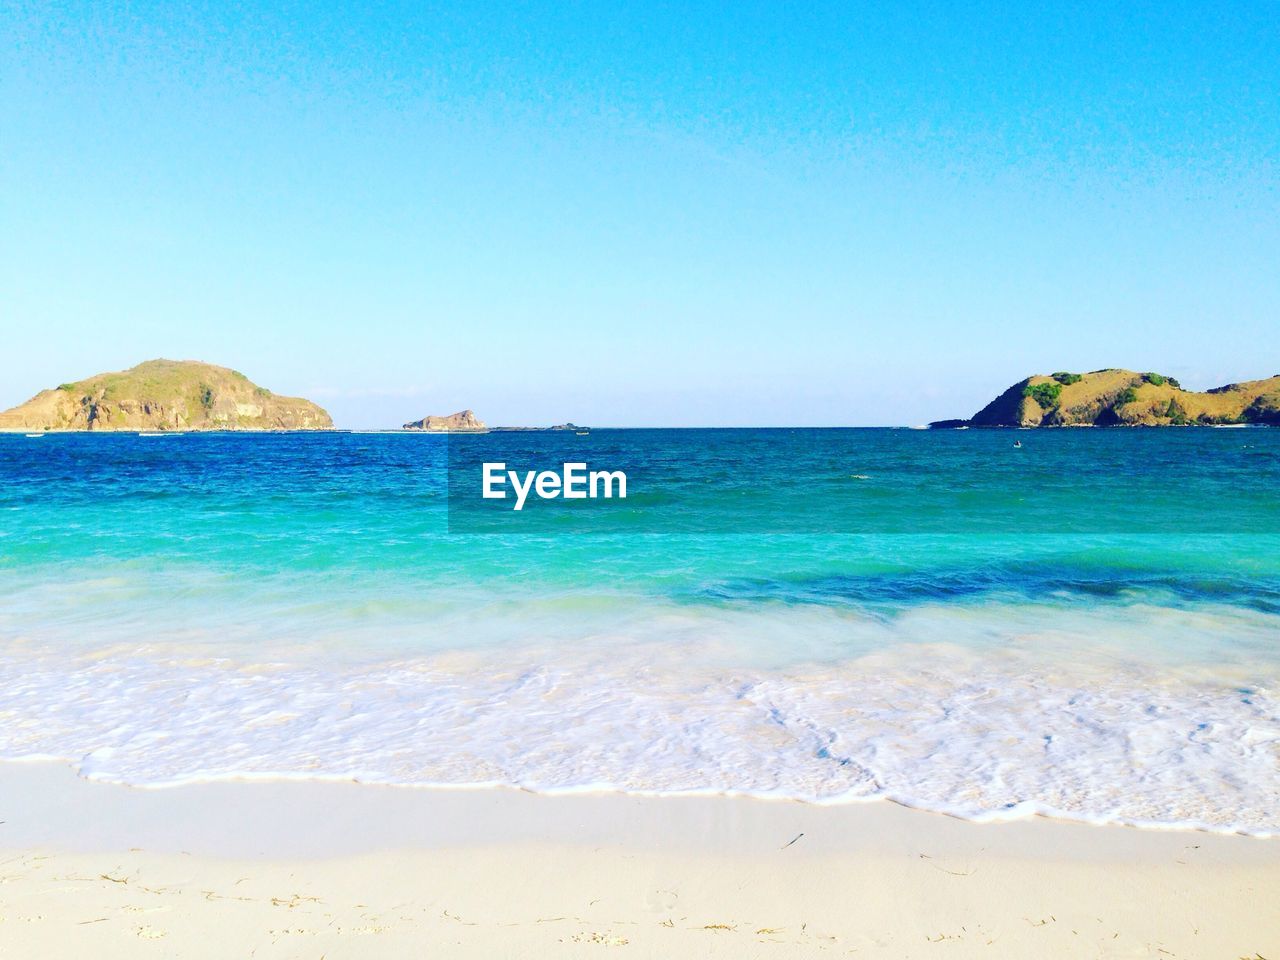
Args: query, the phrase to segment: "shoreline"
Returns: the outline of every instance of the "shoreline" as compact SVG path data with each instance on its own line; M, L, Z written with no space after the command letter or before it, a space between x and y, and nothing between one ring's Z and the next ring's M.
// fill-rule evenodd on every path
M1232 835L1094 825L1038 818L985 825L889 803L822 805L725 797L640 797L617 794L538 795L515 789L431 789L313 781L214 782L161 789L139 789L82 780L64 763L0 763L0 928L15 958L70 951L106 957L170 956L343 957L411 957L438 943L455 956L567 956L599 945L624 949L623 956L1031 956L1272 956L1280 946L1280 841Z
M227 788L352 789L440 794L510 794L551 799L579 800L586 798L601 800L660 802L725 801L733 803L795 805L825 809L886 805L929 817L941 817L979 826L994 826L1036 822L1195 836L1237 837L1260 842L1280 842L1280 830L1248 828L1202 822L1170 822L1091 817L1059 811L1029 800L1005 810L990 810L976 816L910 802L886 793L866 796L850 795L819 799L784 794L711 788L667 791L624 788L605 784L564 787L536 787L501 781L483 782L432 782L361 779L352 775L274 772L195 776L169 781L138 783L84 775L73 760L53 755L24 758L0 758L0 789L6 783L9 768L63 768L78 782L134 793L155 793Z
M159 784L132 784L84 777L65 759L0 760L0 795L8 795L9 819L0 825L17 831L0 836L0 844L45 845L70 851L107 850L143 841L162 850L172 837L166 829L153 833L171 813L187 827L212 819L199 833L183 835L182 852L224 856L230 826L216 820L224 804L239 808L255 792L267 803L251 820L237 820L239 834L254 841L253 849L232 847L232 856L302 855L328 857L336 852L329 839L323 847L307 847L311 833L290 820L276 821L268 811L276 809L344 809L349 821L339 851L353 854L386 847L436 848L457 841L415 822L412 815L423 809L458 816L489 808L504 814L483 830L484 837L513 843L550 837L559 843L617 840L618 811L639 810L650 816L683 808L682 817L702 818L733 808L736 818L801 825L816 821L833 830L839 843L828 852L866 852L865 837L848 849L840 843L858 833L840 832L862 820L879 825L942 821L980 830L1052 829L1062 831L1098 831L1170 837L1190 844L1206 838L1273 847L1280 865L1280 834L1155 822L1095 821L1048 812L1027 811L976 818L907 803L885 796L818 801L786 796L714 791L655 792L589 787L538 789L506 783L403 783L356 780L351 777L266 774L195 779ZM601 829L584 837L559 832L561 807L579 807L591 814L584 820ZM654 824L644 819L624 838L655 846ZM1143 850L1142 841L1121 845L1125 853ZM1017 846L995 848L1016 856ZM80 816L80 806L90 807L93 816ZM1100 851L1086 845L1086 856Z

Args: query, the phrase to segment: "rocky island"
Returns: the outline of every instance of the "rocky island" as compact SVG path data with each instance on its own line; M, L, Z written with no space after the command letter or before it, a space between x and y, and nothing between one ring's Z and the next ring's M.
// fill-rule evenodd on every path
M472 410L468 409L452 414L443 416L429 415L418 420L403 424L402 429L444 433L520 432L557 431L571 431L580 432L588 429L570 422L546 427L522 427L500 426L490 427L483 421L477 418Z
M430 432L484 432L488 429L486 424L475 416L472 410L469 409L445 416L429 415L418 420L403 424L402 430L420 430Z
M1064 372L1031 376L1015 384L967 420L943 420L929 424L934 428L989 427L1167 426L1264 424L1280 426L1280 374L1266 379L1230 384L1203 392L1183 390L1176 379L1158 374L1110 368L1081 374Z
M253 382L237 371L203 362L156 359L120 372L105 373L42 391L28 401L0 414L0 430L144 431L277 430L305 430L332 429L330 414L313 402L299 398L279 396Z

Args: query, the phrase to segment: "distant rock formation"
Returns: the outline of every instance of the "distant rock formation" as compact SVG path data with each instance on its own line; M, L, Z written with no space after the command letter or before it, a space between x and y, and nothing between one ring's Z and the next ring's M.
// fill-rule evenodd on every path
M588 432L590 428L569 422L545 427L539 426L526 426L522 427L512 426L496 426L489 429L493 432Z
M279 396L255 384L237 371L199 361L149 360L123 372L105 373L40 392L27 402L0 414L0 429L25 430L134 431L283 430L333 429L332 419L324 409L305 399Z
M488 429L486 424L477 418L471 410L467 409L447 416L437 416L429 415L419 420L403 424L403 430L421 430L429 432L482 432Z
M1258 424L1280 425L1280 376L1228 385L1203 392L1183 390L1175 379L1155 373L1141 373L1119 369L1106 369L1083 374L1060 372L1048 376L1036 375L1017 382L968 420L944 420L929 424L933 428L984 427L1163 426Z
M470 409L446 416L426 416L419 420L404 424L402 430L420 430L428 432L532 432L561 431L585 432L588 428L577 425L570 422L547 427L539 426L496 426L490 427L476 417Z

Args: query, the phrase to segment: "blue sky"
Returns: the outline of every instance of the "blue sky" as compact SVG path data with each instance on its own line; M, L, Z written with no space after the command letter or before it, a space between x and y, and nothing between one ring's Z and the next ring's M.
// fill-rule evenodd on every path
M60 382L162 355L231 365L279 393L303 393L328 406L341 427L384 426L469 406L493 424L580 422L621 425L900 424L968 414L1025 373L1118 366L1161 370L1197 387L1280 372L1280 10L1274 3L1067 5L1010 4L447 4L0 4L0 408Z

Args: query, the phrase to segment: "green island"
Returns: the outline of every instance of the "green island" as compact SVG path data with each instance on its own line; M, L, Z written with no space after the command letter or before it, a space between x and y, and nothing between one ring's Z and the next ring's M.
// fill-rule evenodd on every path
M968 419L942 420L929 424L934 428L989 427L1180 426L1280 425L1280 376L1231 384L1201 392L1184 390L1176 379L1157 373L1111 368L1084 373L1057 372L1047 375L1034 375L1017 382Z
M0 430L55 431L137 431L146 432L304 430L333 429L332 419L324 409L309 400L276 395L235 370L201 362L158 359L144 362L124 371L104 373L42 391L26 402L0 414Z

